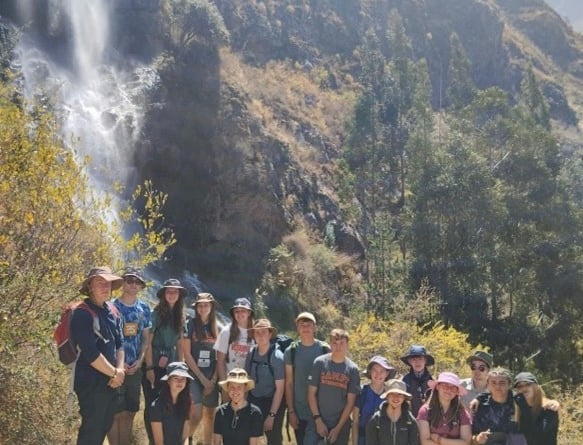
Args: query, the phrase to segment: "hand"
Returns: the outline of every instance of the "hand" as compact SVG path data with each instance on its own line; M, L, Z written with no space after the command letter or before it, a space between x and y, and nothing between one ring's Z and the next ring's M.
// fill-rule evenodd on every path
M134 363L130 365L126 365L125 371L126 375L134 375L141 366L143 364L142 363L139 359L134 362Z
M554 411L556 412L560 410L560 403L556 400L545 400L542 405L542 408L548 410Z
M477 399L474 399L470 402L469 407L469 408L472 413L475 413L476 412L479 405L479 403Z
M328 429L326 425L321 418L319 418L315 421L316 429L316 430L319 436L325 438L328 436Z
M337 439L341 429L337 424L335 427L330 430L327 437L330 443L335 443Z
M203 395L206 396L212 393L215 387L215 382L212 380L211 380L204 378L205 381L203 383L204 388L203 391Z
M485 431L481 432L480 433L476 435L476 441L480 444L485 444L487 441L490 434L490 430Z
M264 431L272 431L273 427L274 419L274 417L269 416L265 419L264 424Z
M289 409L287 413L289 425L295 430L299 427L299 420L295 413L296 412L290 412Z
M431 441L435 443L439 443L439 441L440 435L436 433L431 433L430 436Z
M124 368L116 368L116 372L114 376L109 380L108 385L112 388L118 388L123 384L125 377L125 372Z

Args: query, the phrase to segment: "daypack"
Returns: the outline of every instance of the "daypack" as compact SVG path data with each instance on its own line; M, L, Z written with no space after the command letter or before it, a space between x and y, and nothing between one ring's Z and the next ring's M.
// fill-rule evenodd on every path
M290 352L291 356L290 357L293 370L295 371L295 357L297 348L299 344L299 340L296 340L290 343ZM322 354L321 355L327 354L327 353L331 352L330 346L326 343L317 339L315 341L320 345L322 350Z
M93 331L98 338L104 339L100 332L100 326L99 317L93 309L83 301L68 303L63 307L59 321L54 331L53 336L58 352L59 361L65 365L69 366L75 363L79 355L79 351L75 342L71 335L70 328L71 319L74 311L80 309L87 311L92 315L93 321ZM115 306L107 304L115 318L119 318L119 312Z

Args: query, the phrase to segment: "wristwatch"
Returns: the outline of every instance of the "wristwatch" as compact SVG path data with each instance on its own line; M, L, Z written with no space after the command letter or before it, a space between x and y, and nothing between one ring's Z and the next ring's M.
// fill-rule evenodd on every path
M269 412L268 415L270 417L275 417L276 414L273 412Z
M315 414L314 416L313 414L313 419L314 421L322 417L321 416L320 414Z

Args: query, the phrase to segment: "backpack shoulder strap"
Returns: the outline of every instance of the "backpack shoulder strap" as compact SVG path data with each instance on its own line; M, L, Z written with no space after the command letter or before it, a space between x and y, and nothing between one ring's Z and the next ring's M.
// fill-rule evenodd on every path
M92 325L94 333L97 337L105 341L105 340L100 331L100 325L99 318L97 314L89 305L84 302L81 302L74 310L78 309L82 309L85 311L89 312L92 316L93 321Z
M332 351L329 345L325 342L321 340L317 340L317 341L320 345L322 349L322 353L325 354L326 354Z

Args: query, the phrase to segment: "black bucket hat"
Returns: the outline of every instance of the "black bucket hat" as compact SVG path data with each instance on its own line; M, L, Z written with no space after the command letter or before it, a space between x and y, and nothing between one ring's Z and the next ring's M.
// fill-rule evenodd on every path
M237 308L242 308L246 309L250 311L253 316L254 312L252 308L251 303L247 298L236 298L234 302L233 306L231 307L229 313L230 311L231 318L234 318L234 310Z
M421 345L411 345L403 357L400 357L401 361L410 367L408 359L411 357L420 356L426 357L426 366L430 366L434 365L435 361L433 357L429 354L427 352L425 347Z
M142 284L142 285L146 286L146 281L144 277L143 270L143 269L137 267L131 266L127 266L129 267L126 267L124 272L122 276L122 278L130 277L134 277L138 279Z
M160 288L157 292L157 296L159 300L163 297L166 288L174 288L179 289L180 295L180 297L184 298L187 294L187 290L183 287L178 279L170 278L165 281L162 288Z

